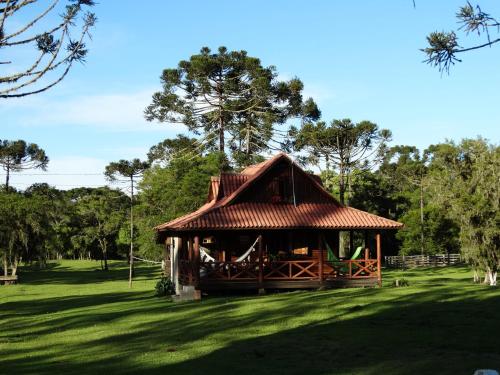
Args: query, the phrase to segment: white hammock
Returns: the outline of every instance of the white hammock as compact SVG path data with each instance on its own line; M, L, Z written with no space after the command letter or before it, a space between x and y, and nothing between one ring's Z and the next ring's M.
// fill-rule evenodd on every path
M247 259L254 250L255 252L255 246L257 243L259 239L259 237L257 237L257 238L253 244L251 246L243 255L238 258L237 258L235 262L241 262Z
M245 253L235 260L235 262L242 262L246 260L255 249L255 245L256 245L259 239L259 236L255 241ZM202 262L215 262L215 258L214 258L207 253L208 249L200 246L200 258Z
M202 262L214 262L215 260L215 258L214 258L207 253L208 249L200 246L200 257Z

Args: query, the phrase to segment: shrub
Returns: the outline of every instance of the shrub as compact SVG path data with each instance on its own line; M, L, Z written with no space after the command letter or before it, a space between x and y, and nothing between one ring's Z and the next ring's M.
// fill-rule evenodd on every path
M162 277L157 283L155 287L157 297L162 297L171 295L175 294L175 285L170 278L171 277Z

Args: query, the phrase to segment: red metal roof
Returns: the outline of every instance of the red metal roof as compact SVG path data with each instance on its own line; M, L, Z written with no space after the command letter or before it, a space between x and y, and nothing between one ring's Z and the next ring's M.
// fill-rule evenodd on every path
M223 191L223 196L229 196L235 191L244 183L249 179L248 175L232 173L222 173L220 178L221 180Z
M273 203L238 202L237 197L257 180L279 160L287 159L292 162L287 155L281 153L270 160L248 167L240 174L222 173L220 179L212 179L209 197L210 201L196 211L155 227L159 231L173 231L247 229L321 228L328 229L396 229L402 227L401 223L349 207L343 207L318 183L317 179L304 172L309 178L311 184L316 185L329 197L328 203L300 203L296 205L291 204ZM221 187L223 191L223 196L217 199L218 191Z

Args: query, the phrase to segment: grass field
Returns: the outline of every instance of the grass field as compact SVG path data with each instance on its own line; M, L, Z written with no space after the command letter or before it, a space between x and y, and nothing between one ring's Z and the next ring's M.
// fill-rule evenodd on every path
M209 296L198 302L176 304L152 296L158 268L140 267L132 290L128 290L126 264L112 261L110 272L98 271L99 263L82 261L61 261L42 271L22 270L20 286L0 286L0 374L128 374L135 373L192 374L471 374L478 368L500 368L500 289L471 284L471 272L464 268L432 269L384 272L384 288L291 292L261 296ZM391 280L404 274L411 284L408 288L390 288Z

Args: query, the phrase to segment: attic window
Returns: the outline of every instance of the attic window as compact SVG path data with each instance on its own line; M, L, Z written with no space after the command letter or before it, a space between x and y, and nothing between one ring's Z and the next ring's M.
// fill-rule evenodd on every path
M286 202L288 197L287 190L287 183L286 178L285 176L281 176L279 177L275 177L272 181L270 188L271 186L270 192L271 190L271 201L274 203L282 203Z

